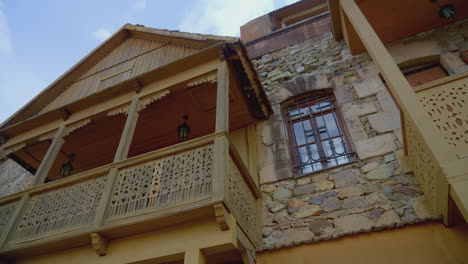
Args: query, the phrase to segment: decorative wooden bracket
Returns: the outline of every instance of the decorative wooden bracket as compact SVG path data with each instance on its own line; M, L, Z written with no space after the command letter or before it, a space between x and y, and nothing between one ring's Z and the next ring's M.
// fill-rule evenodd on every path
M2 145L9 139L8 136L2 133L0 133L0 145Z
M217 75L215 74L209 74L211 75L207 75L201 78L200 78L188 83L187 86L188 87L193 87L198 86L202 84L209 83L216 83L217 81Z
M215 215L217 223L222 231L229 230L229 213L223 204L219 203L214 205Z
M99 256L103 256L107 254L108 246L109 243L107 238L98 233L92 233L91 236L92 245L94 249Z
M62 118L64 121L68 120L71 115L71 112L66 108L62 108L60 109L60 113L62 117Z
M141 91L143 87L140 82L136 79L135 79L133 83L133 88L137 94L141 92L139 91Z

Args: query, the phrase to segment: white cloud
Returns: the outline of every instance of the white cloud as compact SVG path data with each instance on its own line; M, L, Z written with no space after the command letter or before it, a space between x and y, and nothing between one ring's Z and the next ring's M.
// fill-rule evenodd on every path
M145 10L146 6L146 0L133 0L132 4L132 8L137 11L141 11Z
M97 40L102 41L106 40L108 38L113 34L106 28L104 28L102 27L97 30L93 32L92 33L92 34Z
M4 10L4 4L2 0L0 0L0 54L11 55L13 51L11 37L10 31L8 23L8 20Z
M295 0L244 0L230 1L208 0L197 0L194 6L195 6L183 20L179 28L183 31L199 33L234 36L239 36L241 26L246 23L255 18L268 13L276 9L297 1Z

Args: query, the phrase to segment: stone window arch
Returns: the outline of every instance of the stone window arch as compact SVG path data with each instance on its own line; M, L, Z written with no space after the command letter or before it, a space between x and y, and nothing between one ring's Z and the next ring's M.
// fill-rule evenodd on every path
M305 93L289 99L281 103L284 120L288 136L288 141L290 146L291 158L293 165L294 175L299 176L352 162L357 158L345 130L346 126L337 105L332 89L324 89Z

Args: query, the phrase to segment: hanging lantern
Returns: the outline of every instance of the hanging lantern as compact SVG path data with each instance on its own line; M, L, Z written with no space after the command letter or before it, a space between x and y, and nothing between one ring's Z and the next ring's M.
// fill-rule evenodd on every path
M453 19L455 16L455 9L453 5L451 4L442 5L441 7L440 3L436 1L438 0L431 0L432 3L436 3L440 8L439 9L439 16L446 19Z
M73 169L72 163L73 159L76 156L73 154L72 153L69 157L69 161L63 164L62 163L61 176L65 177L69 176L71 172Z
M184 115L186 116L183 116L184 122L180 125L179 125L177 129L178 133L178 138L181 140L186 140L188 138L190 131L190 127L187 125L186 120L188 120L188 116Z

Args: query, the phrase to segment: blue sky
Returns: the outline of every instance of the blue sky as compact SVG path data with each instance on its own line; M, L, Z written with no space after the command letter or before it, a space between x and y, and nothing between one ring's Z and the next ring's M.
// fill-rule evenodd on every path
M296 1L297 0L237 0L231 1L219 0L62 0L0 0L0 122L2 122L20 108L103 41L126 23L141 24L149 27L209 34L239 36L239 27L254 18Z

